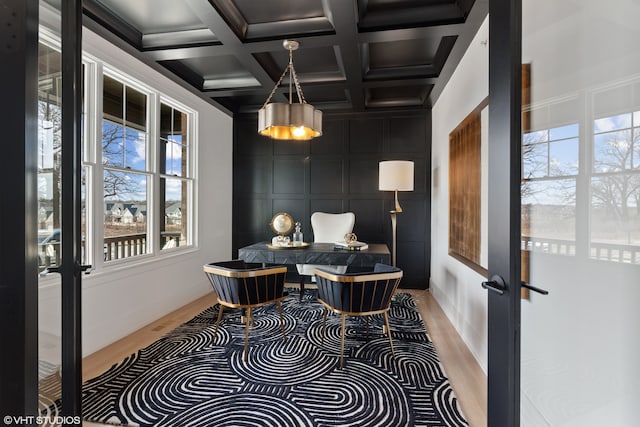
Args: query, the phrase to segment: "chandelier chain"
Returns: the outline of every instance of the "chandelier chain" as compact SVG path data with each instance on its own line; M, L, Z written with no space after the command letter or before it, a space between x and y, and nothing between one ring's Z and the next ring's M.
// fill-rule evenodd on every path
M262 109L263 108L270 102L277 89L280 85L289 68L287 66L284 71L275 85L267 99L263 105Z
M293 65L293 61L292 56L293 49L289 48L289 63L281 75L262 107L263 109L270 102L277 89L281 84L287 72L290 72L290 78L293 77L299 102L300 104L305 103L306 105L306 100L302 91L298 78L297 74Z
M306 101L299 82L295 69L292 64L291 67L291 72L292 76L293 76L297 94L298 95L299 103L306 103Z

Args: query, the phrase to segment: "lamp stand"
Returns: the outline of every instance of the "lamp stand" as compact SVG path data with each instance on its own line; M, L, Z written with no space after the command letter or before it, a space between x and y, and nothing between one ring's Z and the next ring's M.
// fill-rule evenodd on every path
M390 213L392 229L392 264L395 268L396 264L396 234L397 214L398 212L394 210L393 209Z
M402 209L399 204L398 199L398 191L396 190L394 191L395 205L395 210L391 210L390 212L392 228L392 264L395 268L396 264L396 238L397 232L396 234L397 226L397 213L401 213Z

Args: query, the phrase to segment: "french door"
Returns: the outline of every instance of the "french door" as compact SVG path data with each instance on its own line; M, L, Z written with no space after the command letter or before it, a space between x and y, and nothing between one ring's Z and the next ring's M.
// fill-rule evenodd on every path
M81 274L89 267L81 265L81 215L82 211L81 178L81 127L82 97L81 32L82 0L66 0L61 4L62 52L54 48L39 31L39 0L1 0L0 11L8 29L1 34L3 44L0 80L7 103L3 124L7 143L4 158L5 181L2 193L4 204L11 207L9 216L2 215L2 282L0 286L0 335L4 347L0 377L0 408L5 424L34 424L37 415L45 416L45 423L63 423L67 425L80 425L81 351L80 313L81 309ZM54 277L39 283L39 277L58 272L62 278ZM57 412L55 407L62 395L62 412Z
M489 391L488 420L490 426L630 426L638 424L635 408L640 400L640 335L637 330L640 319L637 303L640 299L640 50L636 47L640 36L640 4L626 0L614 0L604 3L597 0L490 0L489 279L485 285L489 290Z

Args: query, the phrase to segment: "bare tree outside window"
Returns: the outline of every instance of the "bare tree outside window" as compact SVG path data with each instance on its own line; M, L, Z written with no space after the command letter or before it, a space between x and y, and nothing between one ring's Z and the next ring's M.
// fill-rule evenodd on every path
M629 245L640 245L640 113L636 112L598 119L594 123L594 139L593 176L591 182L591 240L595 242L610 243L623 243Z

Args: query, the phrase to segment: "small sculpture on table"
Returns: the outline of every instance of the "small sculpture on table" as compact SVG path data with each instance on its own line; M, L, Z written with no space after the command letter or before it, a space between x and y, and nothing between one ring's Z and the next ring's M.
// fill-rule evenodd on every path
M361 242L357 240L357 236L355 233L351 232L344 235L344 241L339 241L335 242L334 249L345 250L353 250L357 251L364 250L368 249L368 244Z

